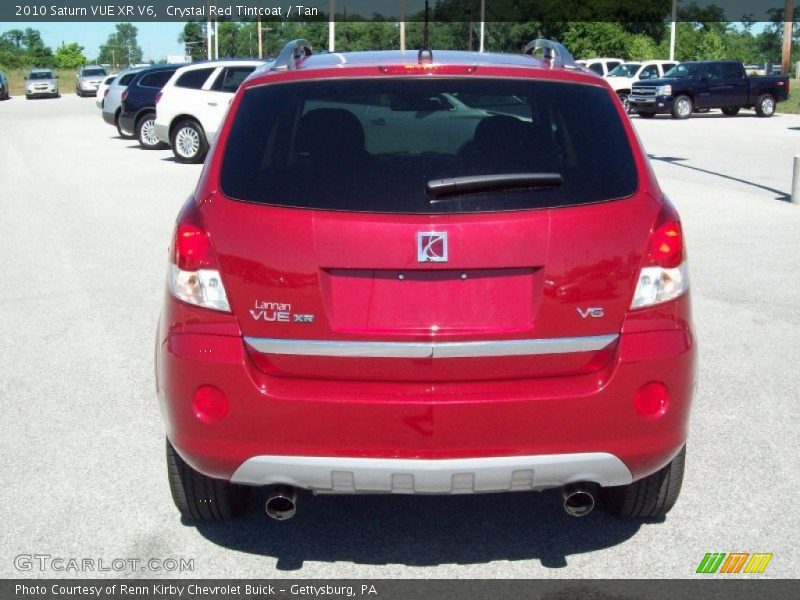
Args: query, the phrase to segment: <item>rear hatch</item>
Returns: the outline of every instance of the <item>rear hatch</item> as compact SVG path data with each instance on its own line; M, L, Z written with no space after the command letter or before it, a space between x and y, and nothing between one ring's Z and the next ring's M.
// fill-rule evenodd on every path
M245 90L227 138L220 176L221 191L201 208L218 257L228 297L256 365L273 376L408 381L440 381L543 377L584 373L599 369L611 359L656 209L651 198L637 193L638 175L628 138L611 95L603 86L522 79L376 78L292 83Z

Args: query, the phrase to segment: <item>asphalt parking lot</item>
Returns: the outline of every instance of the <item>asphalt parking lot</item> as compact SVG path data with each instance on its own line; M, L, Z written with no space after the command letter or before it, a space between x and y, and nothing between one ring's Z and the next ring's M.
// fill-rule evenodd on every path
M794 503L800 495L798 438L800 386L800 206L789 203L793 155L800 152L800 115L757 119L748 111L733 119L712 112L679 123L663 116L649 121L633 118L663 188L680 210L688 241L696 330L700 352L698 392L691 424L686 478L680 502L664 521L643 523L615 519L598 510L583 520L565 516L556 493L453 497L301 497L296 518L283 524L265 518L258 495L244 518L231 523L195 525L181 522L169 495L164 462L163 431L153 386L153 341L162 296L169 238L177 211L192 190L202 167L174 163L170 150L147 152L103 123L93 100L67 95L58 100L26 101L18 97L0 104L0 344L3 359L0 368L0 517L6 532L0 540L0 576L163 575L126 568L108 573L19 570L14 557L36 554L68 559L194 559L194 571L168 575L203 577L649 577L691 577L706 552L773 552L774 557L763 577L800 577L800 515Z

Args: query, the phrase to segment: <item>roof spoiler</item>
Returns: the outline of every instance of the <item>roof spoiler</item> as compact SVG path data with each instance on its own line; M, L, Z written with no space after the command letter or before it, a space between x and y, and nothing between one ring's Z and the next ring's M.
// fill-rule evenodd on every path
M297 59L304 59L309 56L313 55L313 50L310 43L304 39L297 39L287 43L283 48L278 56L270 68L270 71L282 71L296 68Z
M561 43L546 39L536 39L527 44L524 49L523 54L529 56L534 57L537 50L543 50L542 57L543 62L551 67L572 68L579 68L570 52Z

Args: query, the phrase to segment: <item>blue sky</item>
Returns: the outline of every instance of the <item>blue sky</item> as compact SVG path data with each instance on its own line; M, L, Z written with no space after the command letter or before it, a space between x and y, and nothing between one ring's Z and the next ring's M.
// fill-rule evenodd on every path
M55 50L63 42L76 42L85 47L85 53L88 58L95 58L99 52L99 47L115 29L115 23L99 23L91 22L69 23L44 22L34 23L7 23L0 23L0 33L16 28L20 29L31 28L40 30L44 43ZM145 60L163 58L169 55L184 54L184 46L176 41L185 24L180 22L134 23L138 30L138 42L143 51Z

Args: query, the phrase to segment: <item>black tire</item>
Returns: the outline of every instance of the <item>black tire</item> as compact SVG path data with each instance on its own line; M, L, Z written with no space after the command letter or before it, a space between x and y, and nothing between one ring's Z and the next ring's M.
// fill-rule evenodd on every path
M774 96L770 94L762 94L759 98L755 106L755 112L760 117L770 117L775 113L776 103Z
M600 493L603 503L608 511L616 516L632 518L651 518L665 515L672 509L678 498L681 489L685 464L686 449L685 445L672 461L662 469L651 475L629 485L601 488Z
M135 127L136 137L141 147L146 150L157 150L165 148L167 146L155 137L154 126L156 115L154 112L144 113L137 121Z
M249 487L232 484L225 480L210 478L192 469L177 453L168 439L166 445L166 455L169 484L172 498L181 515L193 520L224 521L237 517L246 509L249 493Z
M673 100L671 112L673 118L681 120L689 118L693 112L694 108L691 98L685 95L679 95Z
M620 101L621 102L626 113L630 113L630 107L628 102L629 98L629 94L627 93L618 93L617 95Z
M115 125L119 136L124 139L133 139L134 136L129 135L124 132L121 127L120 123L120 119L121 111L117 110L115 117Z
M637 113L640 118L650 119L655 117L655 113L649 112L639 112Z
M172 129L170 137L171 147L174 155L177 161L186 164L195 164L203 162L208 151L208 142L202 126L196 121L187 119L176 124ZM196 148L194 155L190 151Z
M740 107L723 107L721 110L724 115L729 116L735 116L739 113L740 109Z

